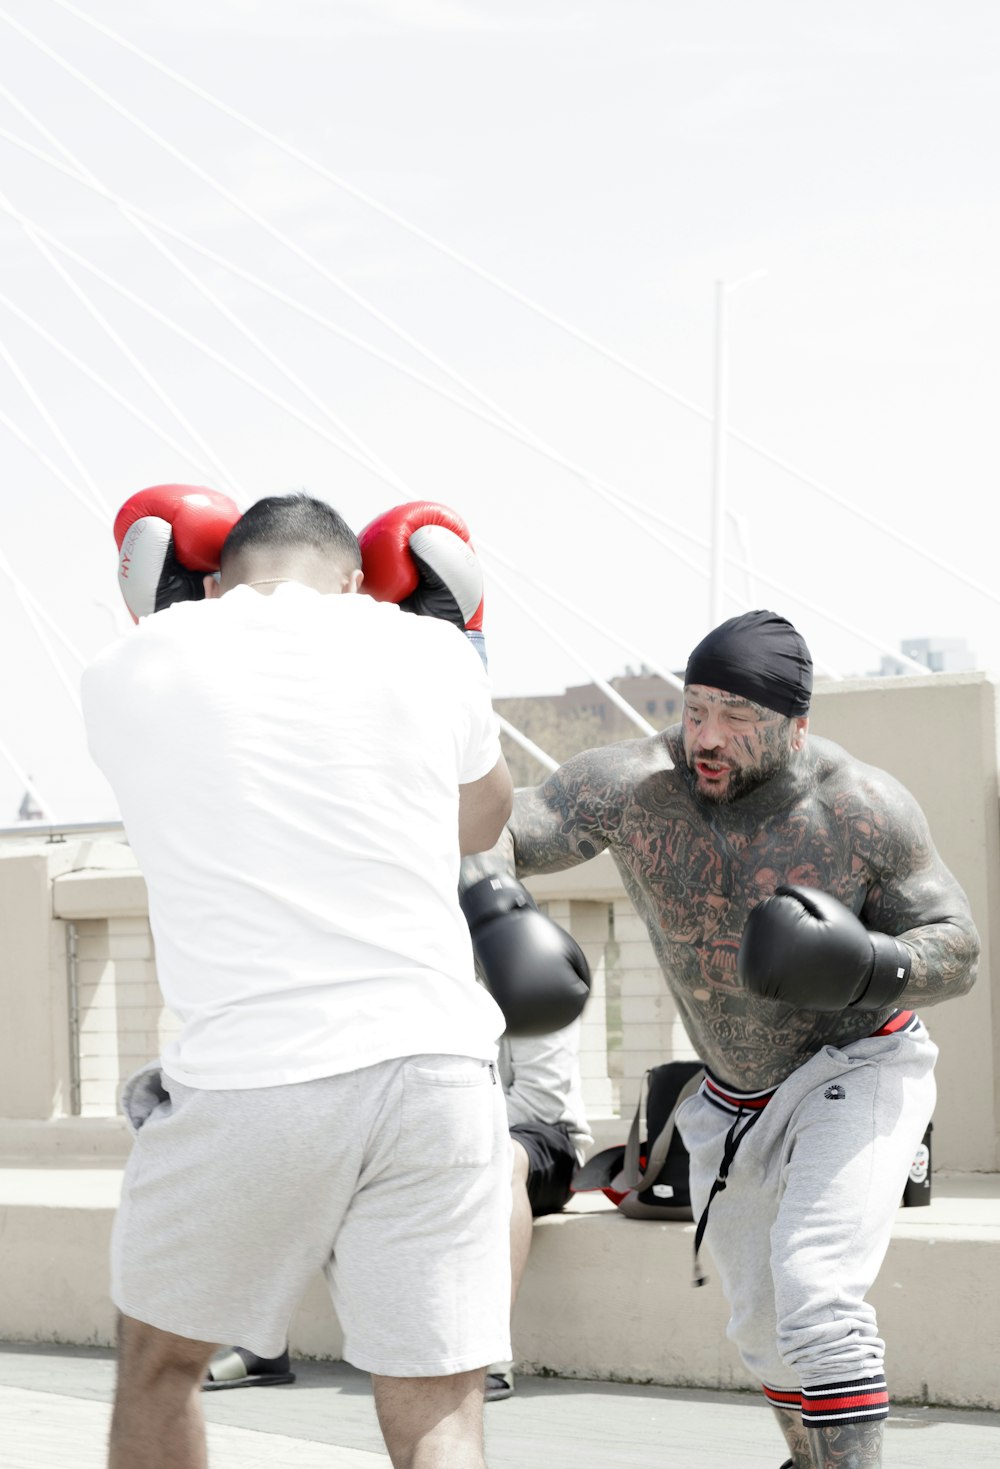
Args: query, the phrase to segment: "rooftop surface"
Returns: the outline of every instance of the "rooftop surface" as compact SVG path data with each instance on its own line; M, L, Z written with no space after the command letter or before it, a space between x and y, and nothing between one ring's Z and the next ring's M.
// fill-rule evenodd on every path
M785 1456L771 1412L753 1395L672 1390L640 1385L519 1377L514 1397L485 1407L489 1469L573 1469L662 1466L666 1469L777 1469ZM388 1464L374 1414L367 1376L342 1363L294 1362L296 1383L268 1389L248 1388L203 1395L211 1469L377 1469ZM0 1469L103 1469L115 1370L113 1353L104 1349L61 1346L0 1344ZM893 1409L887 1432L886 1469L956 1469L960 1465L1000 1466L1000 1414L901 1405Z

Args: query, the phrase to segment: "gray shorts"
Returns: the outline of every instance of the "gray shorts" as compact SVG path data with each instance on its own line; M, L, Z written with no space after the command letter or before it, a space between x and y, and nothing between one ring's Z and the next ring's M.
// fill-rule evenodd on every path
M357 1367L384 1376L415 1377L453 1374L509 1358L511 1151L503 1091L494 1066L459 1056L416 1056L300 1084L245 1090L195 1090L146 1067L125 1083L121 1105L135 1134L112 1242L112 1298L121 1313L168 1332L206 1342L245 1346L262 1357L276 1357L286 1345L290 1317L314 1272L324 1270L344 1336L344 1358Z

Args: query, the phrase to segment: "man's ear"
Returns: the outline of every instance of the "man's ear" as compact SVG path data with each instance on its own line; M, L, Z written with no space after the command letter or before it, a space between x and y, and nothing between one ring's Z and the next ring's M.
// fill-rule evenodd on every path
M216 574L206 574L203 579L205 599L207 600L218 599L222 594L221 587Z
M357 593L361 591L364 578L362 569L358 568L351 571L348 575L343 589L345 593Z
M796 728L793 735L792 744L792 749L798 751L805 747L809 724L809 720L808 716L796 716L795 721Z

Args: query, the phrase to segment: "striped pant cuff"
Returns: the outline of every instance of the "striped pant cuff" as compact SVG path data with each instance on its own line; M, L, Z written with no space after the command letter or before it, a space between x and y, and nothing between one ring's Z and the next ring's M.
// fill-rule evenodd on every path
M824 1425L828 1423L884 1420L888 1417L889 1399L885 1379L881 1376L871 1376L856 1379L803 1387L801 1391L802 1422L806 1425Z
M778 1388L762 1383L762 1389L768 1403L777 1408L800 1410L804 1424L818 1424L867 1420L882 1420L887 1417L889 1400L884 1377L866 1377L857 1379L833 1382L800 1389Z
M761 1384L764 1395L769 1404L777 1408L801 1410L802 1402L801 1389L779 1389L766 1384Z

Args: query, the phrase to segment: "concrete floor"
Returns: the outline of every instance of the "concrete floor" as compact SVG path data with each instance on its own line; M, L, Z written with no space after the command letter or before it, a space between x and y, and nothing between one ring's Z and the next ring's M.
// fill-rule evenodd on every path
M675 1391L637 1385L520 1377L514 1398L486 1406L487 1455L491 1469L618 1469L777 1469L785 1456L770 1411L751 1395ZM201 1395L209 1430L210 1469L377 1469L388 1464L375 1419L367 1377L342 1363L296 1362L297 1383L268 1389L250 1388ZM103 1469L114 1369L113 1353L101 1348L0 1344L0 1469ZM886 1469L954 1469L973 1464L979 1469L1000 1469L1000 1414L902 1406L894 1410L888 1425Z

